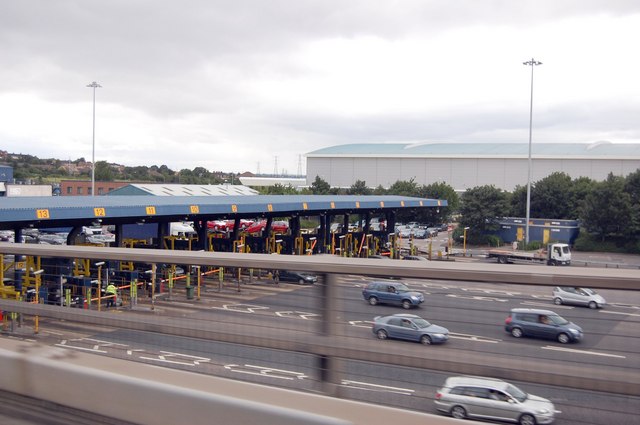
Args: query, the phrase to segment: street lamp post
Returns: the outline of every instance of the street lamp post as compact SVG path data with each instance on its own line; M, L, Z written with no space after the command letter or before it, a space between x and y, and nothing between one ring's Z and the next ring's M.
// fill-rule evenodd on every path
M542 63L533 59L522 63L531 67L531 77L530 100L530 116L529 135L528 158L528 170L527 189L526 210L525 245L525 249L529 242L529 228L530 214L531 192L532 157L532 118L533 96L533 74L534 66L541 65Z
M93 125L92 148L92 158L91 193L92 196L95 196L95 100L96 88L100 88L103 87L95 81L85 87L93 88Z

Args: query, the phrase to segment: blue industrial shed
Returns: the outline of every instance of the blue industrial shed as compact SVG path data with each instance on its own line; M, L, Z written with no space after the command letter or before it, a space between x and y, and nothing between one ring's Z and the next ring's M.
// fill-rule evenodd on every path
M535 241L540 241L544 243L555 241L573 244L579 235L579 220L536 219L531 218L529 225L529 232L530 240ZM510 243L514 241L520 241L524 240L526 224L526 218L505 217L499 220L499 229L495 234L501 238L504 242Z

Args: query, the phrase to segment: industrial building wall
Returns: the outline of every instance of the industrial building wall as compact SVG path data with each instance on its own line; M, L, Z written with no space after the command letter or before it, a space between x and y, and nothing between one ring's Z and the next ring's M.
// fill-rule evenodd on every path
M528 160L515 158L393 158L357 157L307 157L307 184L311 185L318 175L333 187L349 187L359 180L365 181L370 188L381 185L386 188L399 180L407 181L413 178L419 185L440 182L448 183L456 190L461 191L483 185L493 185L501 189L511 191L518 185L526 185L528 174ZM532 162L532 182L538 181L555 172L564 172L573 178L586 177L599 181L605 180L609 173L625 176L640 169L640 160L608 159L537 159L533 157Z
M6 184L6 197L18 197L41 196L52 196L53 190L51 185L30 185L10 184Z

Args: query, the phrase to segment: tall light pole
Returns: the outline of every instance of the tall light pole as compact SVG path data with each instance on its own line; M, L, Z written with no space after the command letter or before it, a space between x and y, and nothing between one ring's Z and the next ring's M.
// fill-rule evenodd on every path
M533 96L533 74L534 66L540 65L543 63L532 59L523 63L523 64L531 67L531 78L530 101L530 116L529 135L528 158L528 170L527 189L526 210L525 247L529 242L529 228L530 214L531 192L532 157L532 118Z
M95 81L85 87L93 88L93 126L92 149L92 165L91 186L91 196L95 196L95 104L96 88L99 88L103 87Z

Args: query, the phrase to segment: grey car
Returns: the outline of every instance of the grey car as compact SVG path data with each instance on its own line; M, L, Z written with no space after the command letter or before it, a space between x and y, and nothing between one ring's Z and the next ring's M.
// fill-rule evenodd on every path
M579 326L561 317L553 311L537 309L515 308L510 311L509 315L505 321L505 330L510 333L513 337L518 338L525 336L550 339L554 339L561 343L576 342L583 339L583 331Z
M449 332L446 328L433 324L422 318L416 315L410 314L396 314L385 316L378 316L374 318L374 323L372 327L372 331L378 338L383 340L388 338L401 339L418 342L427 345L446 342L449 337Z
M380 281L369 283L362 291L364 299L368 301L370 305L376 305L380 303L387 304L399 305L406 309L419 306L424 300L424 296L421 292L411 291L405 284L398 282L389 282Z
M555 305L571 304L587 306L592 309L602 308L606 303L605 299L594 290L589 288L573 287L555 287L553 291L553 300Z
M528 394L512 384L498 379L469 376L448 377L443 387L436 392L435 404L438 411L449 414L458 420L467 418L505 421L524 425L551 424L555 418L555 414L559 413L548 399Z

